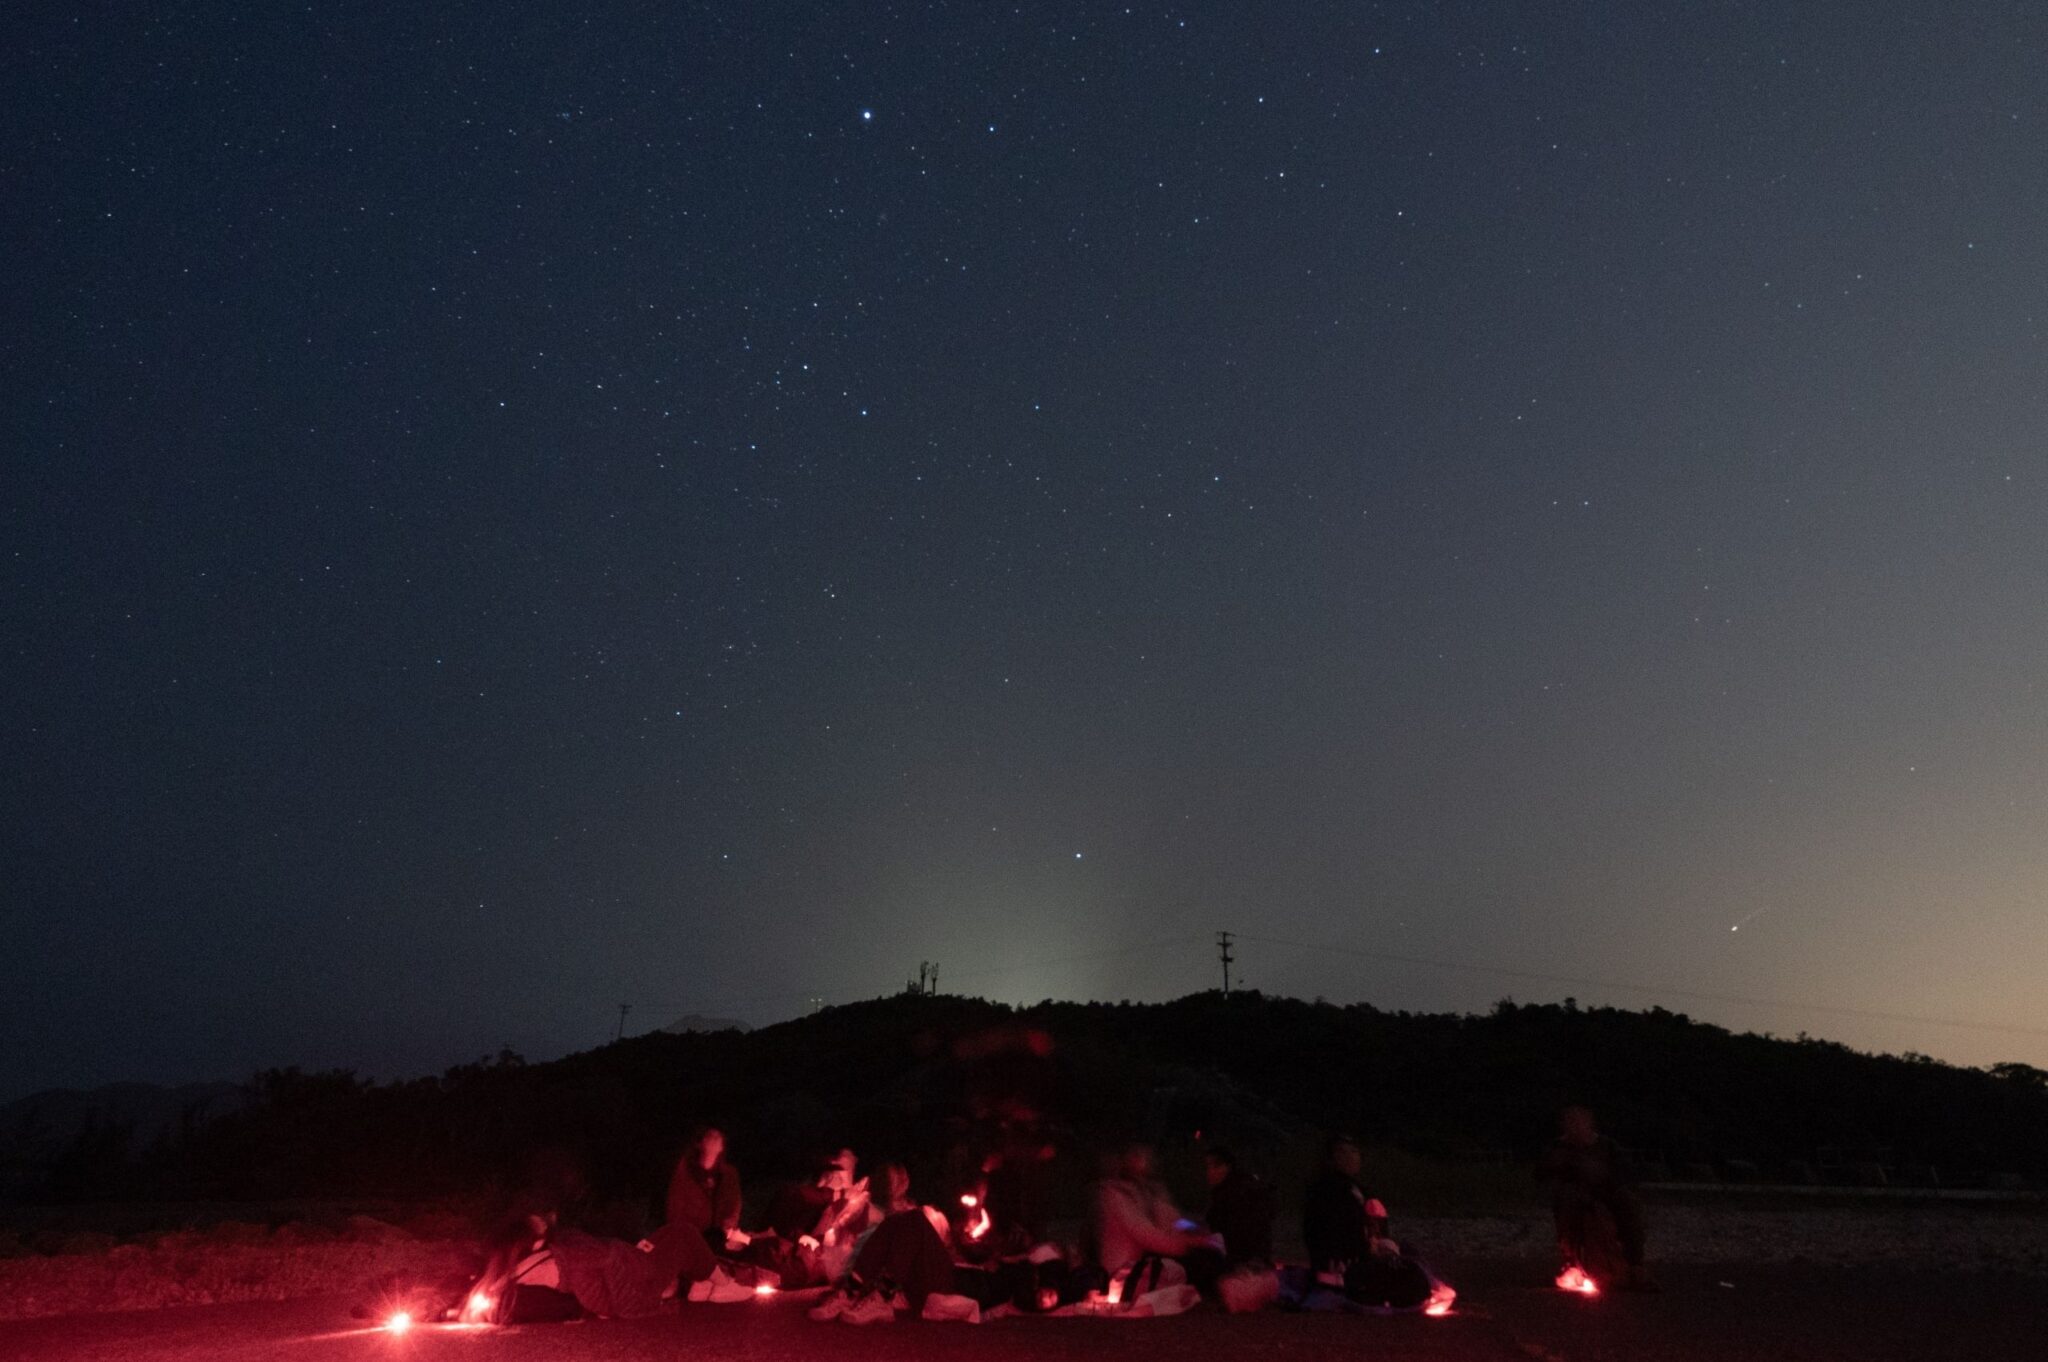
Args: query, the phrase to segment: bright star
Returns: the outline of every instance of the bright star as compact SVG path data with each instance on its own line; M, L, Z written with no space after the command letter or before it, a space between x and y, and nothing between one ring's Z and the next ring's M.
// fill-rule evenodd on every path
M874 113L872 109L862 109L860 112L860 119L865 123L873 122L874 117Z

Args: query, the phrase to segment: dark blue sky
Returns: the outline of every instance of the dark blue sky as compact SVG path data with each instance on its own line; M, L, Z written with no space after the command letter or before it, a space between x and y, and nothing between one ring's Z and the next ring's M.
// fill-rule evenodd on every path
M0 224L5 781L0 1087L230 1075L281 1062L413 1073L507 1044L543 1056L686 1011L766 1019L887 988L935 958L947 986L1003 997L1169 997L1213 982L1208 933L1233 928L1253 987L1432 1010L1570 995L1969 1061L2048 1061L2048 708L2048 81L2048 14L2030 5L1841 5L794 6L106 5L23 16L0 57Z

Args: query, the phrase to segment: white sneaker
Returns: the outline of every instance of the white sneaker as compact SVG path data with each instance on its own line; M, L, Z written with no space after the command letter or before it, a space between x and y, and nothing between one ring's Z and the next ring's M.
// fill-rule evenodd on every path
M957 1321L976 1324L981 1323L982 1313L977 1301L963 1295L944 1293L934 1293L927 1297L921 1314L923 1319L934 1321Z
M728 1278L722 1281L714 1279L711 1293L709 1299L715 1303L732 1303L754 1300L758 1294L755 1288L743 1285Z
M723 1267L717 1267L709 1278L692 1284L688 1293L688 1299L694 1302L729 1303L753 1299L755 1294L753 1288L741 1285L730 1276Z
M808 1318L822 1322L838 1318L845 1313L854 1302L853 1297L845 1290L836 1289L831 1291L813 1307L807 1311Z
M896 1316L896 1309L889 1296L876 1290L862 1297L845 1308L839 1316L841 1322L858 1325L893 1322Z

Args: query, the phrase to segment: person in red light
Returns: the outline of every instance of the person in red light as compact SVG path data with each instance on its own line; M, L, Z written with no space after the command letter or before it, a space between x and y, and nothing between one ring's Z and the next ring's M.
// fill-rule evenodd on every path
M901 1163L886 1161L876 1166L870 1180L874 1194L868 1205L872 1221L849 1250L850 1269L837 1279L834 1289L807 1313L814 1320L838 1319L851 1323L878 1323L893 1318L899 1309L919 1309L932 1294L951 1290L954 1272L946 1248L947 1220L940 1212L915 1200L910 1193L910 1174Z
M665 1224L686 1223L700 1231L715 1254L726 1252L728 1236L737 1228L741 1207L741 1186L738 1171L724 1158L725 1136L717 1127L705 1127L692 1139L673 1171L667 1192Z
M1634 1163L1624 1148L1598 1130L1593 1112L1583 1105L1570 1105L1560 1112L1558 1137L1541 1158L1537 1174L1551 1184L1561 1280L1575 1268L1594 1281L1616 1275L1605 1260L1608 1241L1620 1250L1618 1285L1625 1289L1656 1290L1656 1285L1645 1264L1645 1227L1641 1203L1635 1191Z

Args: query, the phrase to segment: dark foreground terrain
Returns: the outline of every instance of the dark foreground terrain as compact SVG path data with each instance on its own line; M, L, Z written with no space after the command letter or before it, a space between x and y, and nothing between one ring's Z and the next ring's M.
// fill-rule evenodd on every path
M813 1324L790 1302L697 1307L651 1320L483 1330L424 1326L400 1338L349 1319L348 1300L328 1299L42 1319L0 1326L0 1362L200 1362L204 1359L383 1360L629 1362L685 1356L705 1362L791 1362L918 1357L938 1362L1023 1362L1168 1357L1194 1362L1371 1357L1399 1362L1658 1362L1886 1362L1890 1359L2039 1359L2048 1340L2048 1294L2037 1276L1893 1274L1866 1268L1674 1269L1662 1293L1579 1299L1540 1287L1540 1263L1457 1264L1461 1311L1448 1319L1190 1315L1155 1321L1013 1319L982 1325L906 1323L868 1328Z

